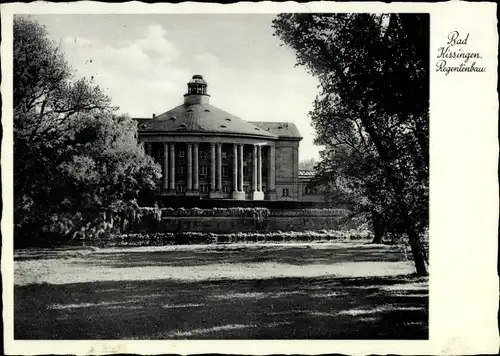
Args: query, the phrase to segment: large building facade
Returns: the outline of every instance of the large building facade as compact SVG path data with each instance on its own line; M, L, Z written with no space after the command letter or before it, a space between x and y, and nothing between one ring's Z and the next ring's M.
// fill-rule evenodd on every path
M177 196L191 196L203 199L269 200L300 200L302 195L299 181L298 156L299 144L302 138L294 124L287 122L274 122L246 121L209 104L210 96L207 91L207 84L201 75L194 75L188 83L188 90L184 97L184 103L160 115L138 119L138 138L144 145L147 154L152 156L162 167L162 180L158 194Z

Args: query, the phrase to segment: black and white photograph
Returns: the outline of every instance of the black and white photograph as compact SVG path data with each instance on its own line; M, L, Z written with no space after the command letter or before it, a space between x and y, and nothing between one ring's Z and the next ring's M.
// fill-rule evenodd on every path
M431 14L427 11L279 12L265 13L17 13L12 16L12 226L13 340L416 340L429 341L429 318L432 241L440 236L430 234L430 76L482 75L480 56L464 56L465 46L475 36L458 29L445 38L437 60L431 54ZM458 70L449 58L466 60Z

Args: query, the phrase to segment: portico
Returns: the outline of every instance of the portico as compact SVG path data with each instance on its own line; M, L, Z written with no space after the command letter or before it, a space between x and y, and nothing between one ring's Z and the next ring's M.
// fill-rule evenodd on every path
M167 195L206 196L213 199L219 199L228 198L240 200L250 199L255 200L262 200L275 193L275 166L274 162L275 150L273 142L259 143L246 143L226 142L222 139L218 142L202 142L186 139L185 142L156 142L144 141L145 149L147 153L155 158L162 165L162 181L160 194ZM204 164L203 159L200 155L207 147L210 153L208 165ZM200 181L209 187L208 193L205 188L200 192ZM264 163L263 155L265 151L269 157L265 161L266 167L262 167ZM263 178L263 168L267 171L267 176ZM232 172L223 172L223 167ZM223 153L230 153L223 159ZM243 152L247 153L245 158Z

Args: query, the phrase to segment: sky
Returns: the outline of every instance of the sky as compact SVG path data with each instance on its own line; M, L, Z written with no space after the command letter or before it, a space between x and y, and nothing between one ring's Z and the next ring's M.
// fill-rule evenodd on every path
M158 115L183 103L183 96L187 91L187 83L194 74L201 74L207 82L211 104L248 121L287 121L295 123L303 137L299 151L300 160L318 158L319 147L313 145L314 133L308 115L317 92L318 82L302 67L297 67L295 54L274 35L271 25L274 14L149 14L135 15L31 15L30 17L46 26L50 36L60 47L70 64L75 70L75 79L84 76L92 79L113 99L113 104L120 107L120 111L134 117L152 117L153 112Z

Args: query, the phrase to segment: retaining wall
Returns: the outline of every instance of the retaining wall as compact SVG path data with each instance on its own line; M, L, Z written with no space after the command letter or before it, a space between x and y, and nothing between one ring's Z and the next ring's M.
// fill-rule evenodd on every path
M151 233L156 232L200 232L223 233L246 232L260 232L293 231L336 230L341 228L339 223L340 217L328 216L311 217L269 216L260 221L250 217L163 217L160 222L150 222L134 226L132 229L135 232ZM347 226L348 229L354 226Z

